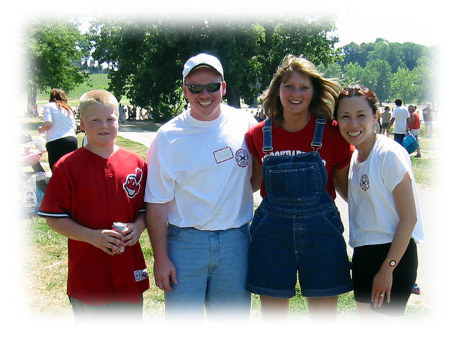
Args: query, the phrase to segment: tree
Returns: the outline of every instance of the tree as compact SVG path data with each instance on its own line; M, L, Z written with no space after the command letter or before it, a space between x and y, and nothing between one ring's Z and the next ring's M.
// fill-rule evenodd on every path
M392 79L391 68L388 62L384 60L379 59L372 61L368 62L366 69L377 73L373 76L373 80L369 83L367 83L371 90L375 92L380 103L387 101L390 95L391 83Z
M374 43L363 43L359 45L354 42L346 45L342 49L343 58L342 67L349 63L359 63L362 67L366 66L368 62L373 61L377 59L387 61L391 68L391 72L393 73L397 72L398 68L403 67L412 70L417 66L421 57L432 57L432 49L422 45L406 42L408 43L391 43L379 37Z
M35 106L37 91L48 91L53 88L59 88L65 90L67 93L87 79L88 75L82 71L80 64L81 60L89 55L89 46L85 36L80 33L77 23L72 21L55 20L50 22L41 21L30 23L27 29L25 52L26 61L25 66L26 72L28 99L29 104Z
M344 46L341 50L341 54L342 60L341 64L342 68L348 64L351 63L357 63L359 62L360 52L360 46L354 42L351 42L351 43Z
M118 96L127 95L132 103L151 110L155 119L165 120L181 111L183 107L181 73L184 63L189 57L201 52L206 52L217 56L223 64L227 86L226 98L229 105L239 107L242 98L247 104L254 104L261 93L269 83L282 58L288 53L302 55L316 63L321 62L328 64L337 59L337 52L333 47L338 38L328 34L334 29L334 21L326 18L285 18L275 20L265 19L254 19L238 20L211 18L192 19L182 22L169 18L150 19L145 22L136 22L120 19L116 20L102 19L93 24L90 37L94 47L93 57L101 63L107 62L112 66L109 75L111 80L110 89Z
M414 72L409 70L405 68L399 68L397 72L394 75L392 86L393 95L392 98L394 99L400 97L404 104L411 103L415 98L418 86L417 85L417 81Z
M438 74L435 63L428 57L421 57L417 62L418 66L414 68L415 77L418 87L417 92L418 102L435 102L438 96L438 91L439 81Z
M375 43L364 43L360 45L353 43L344 46L342 50L344 57L341 64L345 73L343 82L357 82L366 85L374 91L381 102L401 96L406 101L414 102L433 101L434 93L433 88L436 84L434 49L422 45L411 43L390 43L384 39L378 38Z
M410 70L412 70L418 66L421 58L425 57L429 57L431 53L429 49L422 45L417 44L409 42L404 43L402 48L405 66Z
M327 65L327 66L322 63L317 64L317 69L327 78L337 78L342 79L344 75L341 67L339 63L337 62L333 62Z
M343 81L344 85L354 84L358 84L358 83L362 84L363 72L363 67L358 63L349 63L344 66L344 79Z

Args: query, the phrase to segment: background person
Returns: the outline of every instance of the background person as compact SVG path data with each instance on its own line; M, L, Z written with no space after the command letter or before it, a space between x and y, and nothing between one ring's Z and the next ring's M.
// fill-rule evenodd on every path
M381 134L385 134L385 135L389 136L389 127L390 121L392 116L390 112L390 108L389 106L385 106L384 111L381 115L382 119L381 130Z
M417 148L416 154L415 157L421 157L420 144L420 119L418 113L414 111L416 111L416 107L412 105L411 104L408 108L410 115L408 129L410 130L411 134L413 134L419 144Z
M78 142L76 136L77 127L72 110L68 104L66 93L60 89L52 89L49 102L44 108L43 120L44 122L42 126L38 127L39 133L47 133L47 141L46 148L48 152L48 157L50 169L53 171L54 164L64 155L77 149L78 147Z
M409 113L407 108L403 104L402 99L395 99L395 103L397 107L394 109L390 123L388 129L388 131L393 124L394 126L394 140L401 145L405 136L406 130L409 123Z
M423 118L425 126L425 137L428 138L432 138L433 126L434 113L433 112L431 103L427 103L427 105L425 109L423 109Z

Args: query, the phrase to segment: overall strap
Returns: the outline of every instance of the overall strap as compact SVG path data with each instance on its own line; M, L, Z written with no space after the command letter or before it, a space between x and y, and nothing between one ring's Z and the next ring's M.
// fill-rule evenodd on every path
M263 152L273 152L272 137L272 119L267 118L262 129L263 133ZM325 124L326 120L321 118L317 118L316 121L315 130L313 140L311 144L312 149L315 150L322 148L322 141Z
M313 150L317 150L321 148L322 146L322 141L324 129L326 121L325 119L321 118L317 118L316 121L315 130L313 140L311 144L311 146Z
M263 147L262 151L265 152L271 152L273 151L272 138L272 120L268 118L267 118L262 129L263 133Z

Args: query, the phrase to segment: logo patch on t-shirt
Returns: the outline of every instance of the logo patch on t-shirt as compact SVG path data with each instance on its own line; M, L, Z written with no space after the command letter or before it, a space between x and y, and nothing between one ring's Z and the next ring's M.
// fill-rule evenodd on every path
M135 271L134 270L135 280L137 282L144 280L148 278L148 274L147 269L144 269Z
M367 191L370 187L369 176L368 178L367 174L363 174L360 181L360 187L363 191Z
M247 150L243 149L238 149L235 156L235 159L237 163L240 167L247 167L249 163L249 154Z
M123 188L127 194L128 198L134 198L139 192L141 188L141 183L143 171L139 168L136 168L135 174L129 174L126 178L126 180L124 184L123 183Z

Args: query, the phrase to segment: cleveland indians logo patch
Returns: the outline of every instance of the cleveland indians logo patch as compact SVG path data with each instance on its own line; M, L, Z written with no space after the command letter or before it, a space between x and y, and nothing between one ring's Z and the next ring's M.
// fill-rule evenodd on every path
M367 174L363 174L360 181L360 187L363 191L367 191L370 187L369 176L368 178Z
M127 194L128 198L134 198L139 192L141 188L141 182L143 173L142 169L138 168L136 168L135 174L129 174L126 179L125 183L123 184L123 188Z

